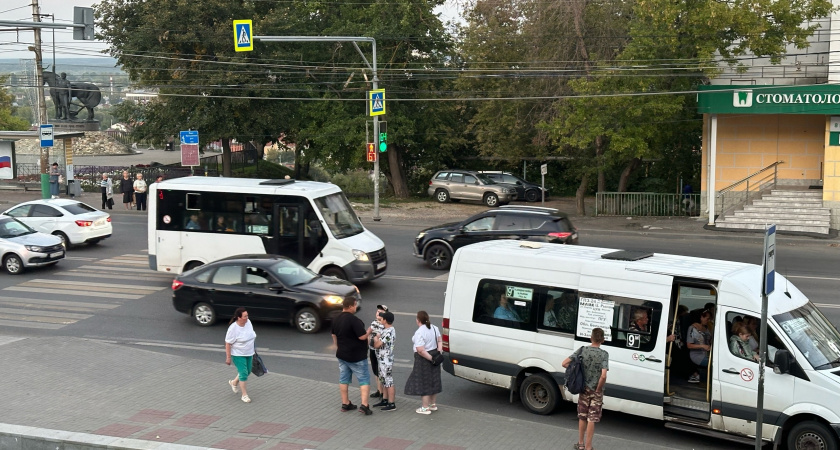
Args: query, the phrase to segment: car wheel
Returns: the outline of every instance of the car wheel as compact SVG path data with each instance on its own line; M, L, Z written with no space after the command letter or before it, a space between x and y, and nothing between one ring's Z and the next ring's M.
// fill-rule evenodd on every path
M498 205L499 203L499 199L497 195L493 193L487 193L484 197L483 201L486 206L490 207L494 207Z
M537 373L529 376L524 380L520 388L520 397L523 404L529 410L537 414L546 415L552 413L555 409L558 403L560 396L559 388L553 378L544 373Z
M61 240L61 244L63 245L65 249L69 249L70 242L67 236L67 235L62 232L54 232L53 235L57 237Z
M325 276L331 276L343 280L347 280L347 276L345 272L340 268L335 266L331 266L323 270L321 274Z
M316 310L310 307L304 307L297 311L294 317L293 321L296 328L300 333L310 334L318 332L321 327L321 320Z
M445 189L441 189L435 192L435 196L436 200L440 203L445 203L449 201L450 200L450 196L448 192L449 191L443 190Z
M788 433L787 444L787 448L791 450L819 449L824 450L837 450L838 446L834 433L828 427L821 423L814 421L807 421L796 424Z
M450 268L452 257L452 253L449 248L442 244L433 244L426 250L425 259L428 267L435 270L446 270Z
M526 201L531 202L535 202L540 200L540 195L538 191L534 190L528 190L530 191L526 191L525 195Z
M210 326L214 324L217 318L214 308L210 305L206 303L203 302L196 304L193 310L192 316L195 322L200 326Z
M3 261L3 266L7 272L11 275L18 275L24 272L24 266L22 261L20 257L14 254L9 254L11 255L7 255Z

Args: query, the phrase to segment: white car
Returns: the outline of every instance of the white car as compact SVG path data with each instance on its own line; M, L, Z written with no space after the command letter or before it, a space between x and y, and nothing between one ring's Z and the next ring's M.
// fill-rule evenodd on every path
M74 244L88 243L95 244L112 235L112 227L110 215L79 201L71 199L44 199L21 203L7 210L3 214L13 217L39 232L55 235L61 239L65 247Z
M65 249L59 238L37 232L14 218L0 215L0 261L3 267L9 274L16 275L23 273L25 268L45 266L55 264L65 257Z

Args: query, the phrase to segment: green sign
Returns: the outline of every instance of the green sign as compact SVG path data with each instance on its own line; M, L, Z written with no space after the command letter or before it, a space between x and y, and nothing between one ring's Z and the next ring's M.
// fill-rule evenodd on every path
M802 86L700 86L698 96L698 113L727 114L806 114L827 115L840 114L840 85L810 85Z

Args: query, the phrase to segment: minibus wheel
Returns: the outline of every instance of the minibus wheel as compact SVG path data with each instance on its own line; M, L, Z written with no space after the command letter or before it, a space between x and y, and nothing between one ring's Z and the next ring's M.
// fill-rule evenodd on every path
M332 266L322 270L321 274L325 276L331 276L343 280L347 280L347 276L344 271L338 267Z
M522 402L526 407L530 411L537 414L546 415L552 413L555 409L559 401L560 393L557 384L552 377L544 373L536 373L527 377L522 383L520 389L520 397Z
M821 450L838 450L836 438L832 430L822 423L815 421L805 421L797 424L792 428L788 434L787 441L787 448L790 450L808 450L812 449Z

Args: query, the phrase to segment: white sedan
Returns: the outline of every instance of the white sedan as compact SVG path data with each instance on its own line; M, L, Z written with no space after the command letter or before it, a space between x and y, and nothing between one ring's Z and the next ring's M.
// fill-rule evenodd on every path
M7 210L3 214L14 217L39 232L55 235L61 239L65 247L74 244L88 243L95 244L112 235L111 216L107 213L96 209L84 203L71 199L44 199L21 203Z

